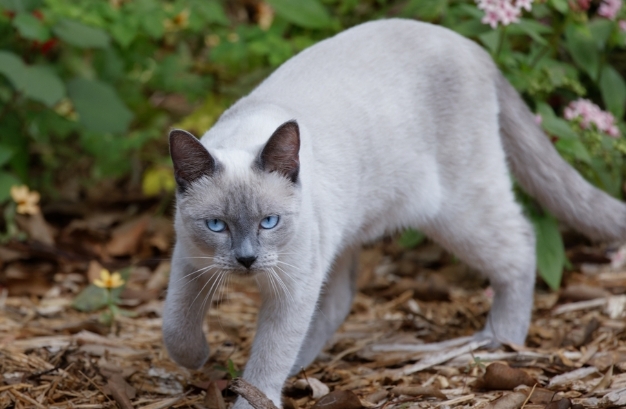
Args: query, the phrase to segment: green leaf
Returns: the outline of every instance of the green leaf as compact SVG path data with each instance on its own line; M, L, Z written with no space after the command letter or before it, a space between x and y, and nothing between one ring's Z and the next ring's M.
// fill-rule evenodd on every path
M528 35L539 44L546 45L547 43L546 39L541 34L548 34L552 32L551 27L545 25L538 22L534 20L526 19L522 19L514 26L519 28Z
M568 122L562 119L555 116L554 117L546 116L547 117L542 116L542 121L541 125L544 130L549 133L560 138L569 139L578 139L578 135L570 126Z
M596 181L595 185L599 187L611 195L615 197L620 197L621 187L620 179L614 177L608 165L603 158L593 157L591 163L591 167L596 177Z
M600 62L600 53L595 40L592 36L590 30L585 26L569 24L565 32L566 46L576 65L582 69L595 81L598 77Z
M567 14L569 11L569 5L567 1L568 0L550 0L551 5L558 11L563 14Z
M72 304L72 307L83 312L90 312L98 310L107 305L108 301L108 297L107 290L91 284L77 295Z
M330 16L325 8L319 0L267 0L277 14L292 23L302 27L315 29L328 28L331 24L331 20Z
M26 68L24 73L25 79L23 90L24 94L33 99L43 103L48 106L52 106L65 96L65 88L63 83L57 75L52 70L42 66L31 66Z
M469 37L474 37L489 31L491 31L490 27L484 24L478 19L472 19L474 20L469 20L453 25L449 28L464 36Z
M222 5L218 1L210 0L197 0L192 3L194 12L195 11L201 14L208 23L214 23L226 26L230 24L230 22L226 14Z
M108 46L110 39L107 33L103 29L85 25L76 21L67 19L62 19L53 27L53 31L62 41L80 48L104 48Z
M579 139L578 134L574 131L573 131L568 122L556 116L554 112L550 106L543 102L541 102L536 105L537 111L541 116L542 120L541 125L544 130L549 133L560 138L569 139Z
M592 38L595 40L596 46L599 50L604 50L607 42L613 30L614 26L614 22L608 19L603 18L599 18L590 21L588 25Z
M2 145L0 145L0 167L4 165L10 160L14 153L13 151L14 150L9 147Z
M443 14L444 14L448 6L448 1L436 0L410 0L403 10L403 14L416 17L420 20L425 21L432 21Z
M560 153L565 153L570 155L576 159L586 163L590 164L592 160L591 156L588 151L584 144L580 140L574 139L559 139L555 144L555 146Z
M478 36L479 40L486 46L491 53L495 53L497 51L500 40L500 32L496 30L492 30Z
M141 24L143 28L150 37L154 39L159 39L163 37L165 30L164 24L163 23L164 17L157 13L151 13L141 20Z
M0 73L4 74L18 91L23 93L30 98L43 103L49 106L53 105L65 95L65 89L63 83L53 71L43 66L26 66L19 57L12 53L4 51L0 51Z
M79 116L79 122L88 129L98 132L122 133L126 131L133 117L132 113L119 97L114 89L108 84L97 80L79 79L75 79L68 83L68 89L69 95Z
M20 57L13 53L6 51L0 51L0 73L7 77L7 78L13 85L17 89L21 89L25 82L23 75L25 66Z
M22 37L33 40L42 41L46 41L50 35L49 30L43 25L41 21L31 14L26 12L19 12L12 21L13 26L17 29Z
M604 103L608 110L617 118L621 118L624 114L626 102L626 83L619 72L611 66L607 64L602 69L599 85Z
M127 18L121 18L114 24L109 28L109 31L118 44L120 44L123 48L127 48L133 41L136 37L138 32L138 23L135 19Z
M557 221L550 215L546 214L541 216L535 214L532 218L536 234L536 246L537 266L540 276L548 285L551 289L555 291L559 289L562 277L563 268L566 260L563 242L558 227Z
M33 1L15 0L0 0L0 7L10 11L20 12L23 11L30 9L31 4L27 4L32 2Z
M425 235L419 231L413 229L409 229L404 231L398 240L398 242L402 247L407 248L413 248L417 246L422 243L425 239Z
M0 171L0 203L5 202L10 196L10 188L15 185L19 185L20 181L8 172L4 172Z

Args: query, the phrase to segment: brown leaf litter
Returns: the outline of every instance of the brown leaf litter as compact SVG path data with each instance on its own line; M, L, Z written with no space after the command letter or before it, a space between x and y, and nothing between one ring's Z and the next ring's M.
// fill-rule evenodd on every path
M512 345L489 351L465 338L483 327L493 293L479 277L431 242L410 250L400 248L393 240L385 240L362 252L359 288L350 316L315 363L287 382L283 407L297 409L392 408L605 408L626 406L626 269L605 264L604 249L577 244L568 249L568 257L576 262L574 270L566 275L564 289L557 295L538 285L531 328L525 347ZM42 242L12 242L0 248L0 408L206 408L225 409L231 406L236 396L227 385L244 367L254 334L259 295L252 283L233 282L212 305L204 324L211 350L210 360L201 370L193 371L178 367L167 356L161 341L161 309L170 266L167 253L173 235L168 219L115 211L83 215L45 229L55 236ZM71 308L72 299L104 268L114 270L130 266L130 275L122 297L123 308L134 312L132 317L118 316L111 327L99 323L99 312L83 313Z

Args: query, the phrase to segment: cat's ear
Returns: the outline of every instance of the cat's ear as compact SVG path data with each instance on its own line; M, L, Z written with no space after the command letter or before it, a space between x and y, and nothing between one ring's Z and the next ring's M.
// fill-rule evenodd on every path
M211 176L215 169L215 160L197 138L186 131L175 129L170 132L169 136L170 148L170 152L174 167L174 174L176 181L181 188L187 187L190 183L203 176Z
M299 170L299 159L300 139L298 123L294 120L281 124L272 135L263 149L259 158L262 169L268 172L277 172L286 177L294 183L297 181Z

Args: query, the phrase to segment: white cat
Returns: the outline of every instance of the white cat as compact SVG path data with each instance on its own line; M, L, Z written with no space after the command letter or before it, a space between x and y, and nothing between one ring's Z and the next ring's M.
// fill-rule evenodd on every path
M189 368L201 368L210 353L201 326L210 297L228 274L255 277L263 298L257 333L243 377L266 393L279 406L281 402L281 390L288 375L311 363L348 314L355 289L355 267L360 245L409 226L418 229L488 277L496 293L486 328L475 337L523 344L529 325L535 278L535 245L533 229L514 199L507 164L519 183L547 209L593 239L626 239L626 206L588 184L560 158L524 103L480 46L445 28L407 20L385 20L360 25L309 48L281 66L254 91L231 107L199 141L185 131L173 130L169 137L178 189L175 225L177 233L171 278L163 316L164 342L172 359ZM240 399L235 408L248 405Z

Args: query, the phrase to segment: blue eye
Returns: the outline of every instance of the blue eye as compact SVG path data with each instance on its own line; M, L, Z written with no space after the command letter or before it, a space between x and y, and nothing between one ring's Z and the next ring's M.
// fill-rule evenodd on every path
M279 219L279 216L275 215L271 215L261 220L260 225L262 228L267 229L271 229L275 227L278 223Z
M226 228L226 224L224 221L217 219L210 219L206 221L206 224L209 229L214 232L221 232L225 230Z

